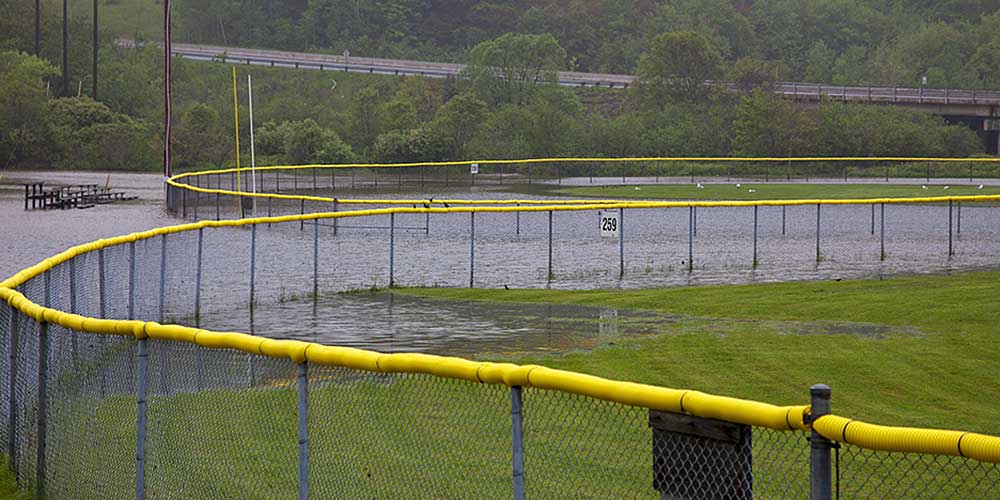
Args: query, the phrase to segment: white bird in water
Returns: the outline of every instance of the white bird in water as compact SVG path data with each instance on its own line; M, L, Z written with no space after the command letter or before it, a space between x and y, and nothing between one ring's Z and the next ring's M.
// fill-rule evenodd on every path
M748 189L748 190L749 193L753 193L757 191L754 189Z
M950 188L950 186L947 185L942 188L945 190L951 189Z
M921 188L925 190L929 188L925 185L922 185Z
M980 190L983 189L984 185L982 184L981 184L976 188Z
M698 183L697 186L698 189L704 189L704 186L700 183Z
M636 187L633 189L637 190L640 190L640 187Z
M741 184L739 183L738 183L734 186L738 189L742 188L741 187Z

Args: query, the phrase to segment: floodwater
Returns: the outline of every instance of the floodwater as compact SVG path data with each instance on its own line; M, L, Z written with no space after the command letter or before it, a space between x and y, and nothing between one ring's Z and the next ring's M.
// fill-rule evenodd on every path
M949 255L949 206L885 206L885 260L881 260L882 207L860 206L826 206L821 209L817 260L817 207L762 207L757 210L756 267L754 263L754 208L698 208L695 237L689 241L689 209L626 210L620 217L622 238L601 236L597 211L553 213L550 248L549 213L479 213L474 216L467 214L399 214L392 220L386 215L323 221L318 227L297 222L247 228L205 229L202 233L202 275L197 274L199 232L180 233L135 244L139 266L138 318L160 320L156 297L161 250L166 249L162 319L193 325L197 307L201 327L245 331L271 337L305 339L393 351L420 350L451 354L556 349L593 343L608 328L600 317L619 317L618 332L643 333L649 324L670 320L599 308L567 308L551 313L526 306L481 308L473 304L403 298L390 294L330 294L352 290L399 286L598 288L639 288L680 285L867 278L916 273L939 273L1000 268L1000 207L967 205L951 213L953 255ZM111 173L110 186L141 196L139 201L64 211L24 211L22 182L105 183L108 173L5 172L0 189L0 275L7 276L73 245L98 239L185 221L163 212L160 175ZM417 193L403 187L381 196L397 198L525 198L486 187L442 188ZM107 249L109 289L115 304L124 303L127 293L127 250ZM216 200L213 196L188 200L187 217L215 218ZM300 203L271 203L272 214L300 213ZM305 211L331 211L330 204L308 203ZM337 191L343 197L370 197L369 191ZM221 203L220 216L235 216L235 205ZM79 263L91 280L96 258ZM126 317L121 306L108 311L108 317ZM315 289L320 294L315 304L308 297ZM250 320L250 301L255 302L253 324ZM259 215L267 208L258 201Z

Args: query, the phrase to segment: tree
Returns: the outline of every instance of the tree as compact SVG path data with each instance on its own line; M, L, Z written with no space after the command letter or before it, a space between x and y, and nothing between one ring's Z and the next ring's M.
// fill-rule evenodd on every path
M468 66L462 71L461 76L471 87L480 99L493 104L523 104L528 102L539 86L557 84L557 72L566 66L566 53L551 34L532 35L509 33L498 38L480 43L470 50L468 56Z
M637 71L638 91L644 104L648 106L662 106L671 100L684 100L691 101L704 99L708 92L707 80L718 79L721 75L721 57L718 51L705 36L694 32L668 32L660 35L655 38L649 50L640 57Z
M46 118L48 96L43 79L54 76L58 71L44 60L26 54L10 51L2 51L0 55L0 161L5 167L18 162L43 160L42 148L48 141L48 125Z
M755 89L773 90L774 84L782 80L784 72L783 64L779 61L767 61L748 57L737 60L727 73L726 80L735 85L739 91L747 93Z
M372 155L375 161L385 163L397 163L431 161L440 161L450 148L447 138L433 134L425 127L406 130L391 131L378 136L372 149Z
M814 126L809 116L795 105L772 93L756 90L751 94L741 99L736 109L736 114L733 124L733 141L736 154L750 156L778 156L782 157L802 155L807 153Z
M111 110L105 105L88 97L51 99L48 103L48 111L53 128L53 142L57 163L64 167L114 169L143 169L154 163L157 157L154 146L153 129L148 123Z
M805 70L803 77L808 82L826 83L832 81L833 67L835 63L837 55L833 50L829 49L825 43L821 40L817 40L808 51Z
M208 165L220 166L229 156L232 142L231 138L221 125L221 120L217 112L209 106L200 103L193 106L183 113L179 122L173 139L175 159L178 166L202 167Z
M454 97L438 110L430 125L430 129L434 135L449 139L450 150L446 154L446 159L460 159L467 158L466 145L477 133L487 113L487 104L477 98L471 93L463 93Z

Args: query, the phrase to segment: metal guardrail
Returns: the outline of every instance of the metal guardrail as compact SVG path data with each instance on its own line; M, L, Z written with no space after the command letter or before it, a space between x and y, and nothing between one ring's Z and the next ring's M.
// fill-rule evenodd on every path
M375 58L326 54L174 43L172 47L173 54L190 59L208 61L224 61L255 65L382 74L421 76L443 78L456 76L467 65L463 64ZM775 92L792 98L816 100L823 98L840 99L853 102L964 105L985 106L1000 105L1000 91L992 90L939 89L927 88L837 85L821 83L797 82L777 82L774 87ZM635 79L634 75L560 71L558 75L558 84L565 86L590 86L614 88L627 88ZM128 40L119 40L120 45L128 46L134 42ZM734 88L734 83L715 82Z

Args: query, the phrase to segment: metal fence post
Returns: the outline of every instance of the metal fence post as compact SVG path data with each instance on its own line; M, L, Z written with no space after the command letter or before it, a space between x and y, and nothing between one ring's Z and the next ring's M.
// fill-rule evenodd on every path
M17 394L16 390L17 380L17 348L19 339L18 322L19 311L11 308L9 346L9 364L8 393L9 397L8 404L8 433L7 454L13 470L15 474L15 481L17 481L19 460L16 443L17 419Z
M182 218L186 220L187 214L187 190L186 188L182 188Z
M194 195L193 218L196 222L199 218L198 213L199 209L201 193L200 191L196 191L192 194ZM198 177L195 177L194 180L195 187L200 188L200 181Z
M138 340L137 393L137 410L136 475L136 500L143 500L145 496L145 469L147 418L146 411L148 383L148 339L144 338Z
M693 231L693 235L697 237L697 227L698 225L697 220L698 214L697 210L698 206L694 206L693 208L692 206L692 217L693 221L692 223Z
M871 235L875 235L875 204L871 204Z
M960 236L961 232L962 208L961 202L957 202L956 205L957 212L956 215L956 235Z
M128 319L135 319L135 279L136 269L135 246L135 242L129 242L129 268L128 285L129 289L128 302Z
M251 226L251 244L250 267L250 309L253 310L255 299L255 264L256 242L256 224Z
M395 213L390 213L389 242L389 287L394 287L394 251L395 217Z
M297 372L298 392L298 500L308 500L308 366L307 361L298 364Z
M624 216L624 208L619 209L619 221L618 225L619 241L619 248L620 266L619 279L623 278L625 269L624 260L624 222L623 224Z
M880 206L880 260L884 261L886 256L885 249L885 205L883 202Z
M547 281L551 281L553 278L553 211L548 211L548 264Z
M948 212L948 254L949 258L954 255L953 246L953 201L949 199Z
M518 236L520 235L520 218L519 203L515 203L515 207L519 209L515 211L515 235Z
M688 272L693 271L693 237L694 239L693 226L694 206L689 206L689 211L688 252Z
M305 200L303 199L301 200L300 201L300 216L305 214L304 213L304 206ZM304 219L300 219L300 231L304 230Z
M161 239L160 274L159 281L158 321L160 323L164 322L165 309L164 305L165 297L166 269L167 257L166 259L167 251L166 245L167 239L167 234L162 234Z
M338 232L338 224L339 218L335 217L333 220L333 233L335 237ZM339 202L337 198L334 198L333 207L333 212L338 212L338 208Z
M470 271L469 288L474 288L475 251L475 211L470 212Z
M817 204L816 217L816 262L820 262L821 259L820 242L821 224L820 226L821 216L821 204Z
M786 205L782 205L781 207L782 211L782 218L781 233L783 236L786 235Z
M810 438L810 500L830 500L832 496L832 483L830 450L833 446L832 442L826 439L813 429ZM813 422L817 419L831 412L831 388L825 384L816 384L810 388L811 398L811 412L810 421Z
M758 208L759 208L756 204L753 208L753 261L752 266L755 270L758 265Z
M522 386L513 386L510 389L511 401L512 439L513 487L515 500L525 500L524 470L524 454L522 410Z
M195 286L195 303L194 307L195 323L196 327L200 325L200 309L201 287L203 260L203 228L199 228L198 231L197 256Z
M313 299L315 302L318 298L318 268L319 246L318 242L319 226L318 219L314 219L313 222L314 227L313 236Z
M78 314L77 284L76 279L76 257L69 260L69 275L70 297L70 314ZM78 333L74 330L70 330L71 350L71 359L75 368L78 354Z
M106 318L106 300L107 296L106 289L105 268L104 249L100 248L98 251L98 268L99 278L98 282L99 292L99 312L101 320Z
M48 352L48 323L43 321L40 325L38 361L38 382L37 405L38 410L37 421L36 493L38 498L45 498L46 454L47 412Z
M216 192L216 215L215 220L219 222L220 218L221 206L220 193Z

